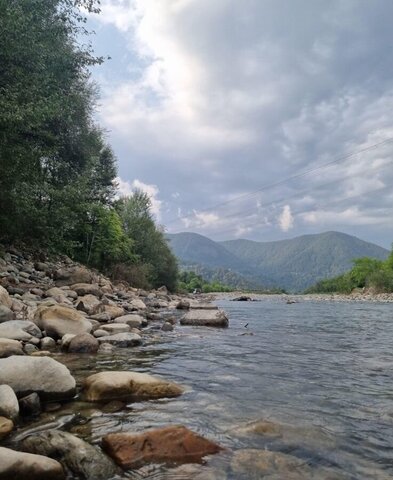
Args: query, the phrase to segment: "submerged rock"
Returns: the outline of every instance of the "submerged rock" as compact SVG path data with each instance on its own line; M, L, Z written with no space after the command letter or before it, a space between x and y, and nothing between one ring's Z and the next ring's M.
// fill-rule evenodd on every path
M224 311L215 309L214 310L204 309L193 309L188 312L182 317L180 321L181 325L196 326L221 327L228 327L228 319Z
M124 469L138 468L144 464L149 463L180 464L185 463L197 463L201 462L203 457L220 452L223 448L209 440L204 438L182 426L170 426L136 434L128 433L117 433L106 435L102 442L104 450Z
M7 480L20 480L24 479L33 480L64 480L65 478L64 472L60 463L55 460L48 458L44 456L15 451L11 449L0 447L0 479Z
M160 378L141 373L133 372L109 371L102 372L89 376L84 383L85 396L87 401L98 401L118 399L131 399L135 400L152 399L167 397L175 397L180 395L184 392L183 388L176 384Z
M72 398L76 392L75 388L76 384L67 367L53 359L49 357L13 356L0 360L0 384L6 384L10 386L18 396L24 396L36 391L42 399L46 400L55 399L65 399Z
M92 327L91 323L75 309L66 306L58 305L53 306L42 306L38 308L34 316L34 322L43 330L45 330L47 335L56 339L61 338L66 334L75 334L88 333L91 331Z
M87 480L107 480L118 474L118 469L114 463L96 447L91 445L75 436L67 432L56 430L49 430L36 434L30 435L22 441L22 445L23 449L31 453L39 454L58 459L67 471L74 475Z

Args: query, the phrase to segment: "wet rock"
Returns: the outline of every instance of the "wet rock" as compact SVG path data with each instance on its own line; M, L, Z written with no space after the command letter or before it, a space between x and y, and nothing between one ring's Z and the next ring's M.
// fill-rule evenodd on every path
M68 473L86 480L107 480L115 476L118 472L116 465L97 448L69 433L57 430L49 430L36 434L30 435L22 441L22 445L23 449L29 452L55 458L59 460Z
M14 425L13 421L7 418L0 416L0 440L2 440L11 433L14 427Z
M5 322L11 320L12 320L15 318L15 314L11 309L4 305L1 305L0 303L0 324L1 322Z
M169 332L167 331L172 331L174 330L174 326L169 322L165 322L162 326L161 330L165 331Z
M140 335L130 332L125 333L121 333L99 337L98 340L100 344L104 343L108 343L118 347L124 348L129 347L137 346L142 344L142 339Z
M71 353L96 353L99 347L99 344L96 338L92 335L88 333L77 335L71 339L67 350Z
M203 457L217 453L223 449L220 446L194 433L183 426L171 426L157 429L156 429L137 434L125 433L117 433L106 435L102 442L104 450L124 469L128 469L137 468L147 463L181 464L182 463L197 463L201 462Z
M12 300L8 292L4 287L0 286L0 305L3 305L8 308L11 309L12 305Z
M40 399L37 393L34 392L24 397L19 400L19 405L21 414L27 416L35 416L41 414L41 404Z
M0 359L2 358L6 358L13 355L24 355L22 345L19 341L11 339L5 338L0 338Z
M107 413L115 413L122 410L126 407L126 404L124 402L116 400L113 400L102 407L102 412Z
M100 345L98 350L97 353L100 354L111 354L115 349L116 348L112 345L108 343L104 343Z
M137 400L162 398L179 396L184 392L183 388L176 384L160 378L141 373L133 372L107 371L109 372L102 372L89 376L84 383L84 392L87 401L97 401L129 399Z
M18 400L12 388L8 385L2 384L4 385L0 385L0 416L2 416L13 420L18 417L19 413L19 405Z
M65 399L72 398L75 394L75 380L65 366L49 357L17 356L11 356L0 360L0 384L8 384L19 397L35 392L37 392L42 399L47 400Z
M96 296L89 294L88 294L81 297L79 298L76 307L77 310L83 311L88 314L94 314L96 310L96 308L100 305L100 301Z
M49 337L45 337L41 339L40 345L42 350L52 350L56 349L56 342L53 338Z
M204 309L200 310L191 310L184 315L180 320L181 325L196 326L219 327L228 327L228 319L224 311L220 310L213 310Z
M74 309L66 306L58 305L53 306L42 306L38 308L34 316L34 321L41 329L45 331L47 335L56 339L61 338L67 333L74 334L88 333L91 331L92 327L91 323L82 315Z
M91 295L97 297L101 297L102 293L98 285L99 284L82 283L78 283L71 286L71 289L76 292L78 296L82 296Z
M101 326L100 329L105 330L109 336L110 335L111 335L119 333L125 333L130 331L130 326L126 324L118 323L111 323L113 324L109 324Z
M147 321L140 315L134 314L127 314L129 315L124 315L119 317L115 319L115 323L123 323L128 325L129 327L134 328L140 328L147 325Z
M187 300L181 300L177 303L176 308L177 309L182 310L186 310L190 309L190 302Z
M63 469L60 463L55 460L39 455L33 455L28 453L18 452L4 447L0 447L0 479L9 480L20 480L24 479L35 480L65 480L65 477Z

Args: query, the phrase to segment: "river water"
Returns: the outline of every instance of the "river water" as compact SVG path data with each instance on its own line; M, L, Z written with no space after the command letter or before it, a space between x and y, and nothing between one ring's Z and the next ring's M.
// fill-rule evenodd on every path
M171 424L182 424L228 448L227 452L209 459L206 466L200 467L200 480L244 479L265 478L256 472L244 474L231 468L232 451L243 449L264 449L285 453L301 459L315 471L315 479L336 478L365 480L393 478L393 304L304 301L289 305L280 297L266 297L260 302L244 302L220 301L219 306L225 309L230 319L230 329L220 329L177 326L173 333L150 332L145 346L133 349L118 349L115 356L82 356L65 355L57 358L68 366L79 382L92 373L104 370L135 370L165 377L187 387L187 392L179 398L130 404L115 412L81 402L67 405L61 411L42 416L35 428L64 424L65 429L81 436L90 442L99 443L102 436L109 432L134 431ZM186 469L169 469L157 466L150 466L129 474L130 478L171 479L176 480L194 478ZM244 427L260 420L272 421L280 431L277 435L259 435ZM333 476L318 475L319 471L329 471ZM286 479L285 475L267 478Z

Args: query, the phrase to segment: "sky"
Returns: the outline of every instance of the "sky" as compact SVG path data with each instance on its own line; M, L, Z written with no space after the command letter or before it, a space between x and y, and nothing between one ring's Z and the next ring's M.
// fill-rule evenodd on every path
M136 187L144 190L152 197L152 209L157 219L170 233L193 231L217 240L245 238L261 241L279 240L305 234L338 230L390 248L393 237L393 56L393 1L386 0L102 0L101 14L89 15L88 26L95 31L92 41L96 54L112 57L93 71L93 79L99 86L101 94L97 116L118 159L120 193L127 196Z

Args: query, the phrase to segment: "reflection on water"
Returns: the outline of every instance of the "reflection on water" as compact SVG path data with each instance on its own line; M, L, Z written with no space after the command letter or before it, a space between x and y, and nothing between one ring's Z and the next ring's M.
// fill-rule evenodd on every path
M31 429L57 425L95 444L108 432L137 431L169 424L182 424L228 448L228 452L210 459L207 466L185 466L169 470L163 467L149 466L130 474L130 478L173 479L249 479L255 474L255 478L386 479L393 477L393 327L392 306L387 304L304 302L288 305L281 298L273 297L259 302L219 302L230 316L230 328L226 330L185 327L178 326L174 332L158 336L153 331L147 345L132 349L118 349L115 355L86 356L63 355L58 358L69 367L80 385L85 376L104 370L131 370L156 374L186 386L188 391L180 398L114 406L93 405L80 401L62 406L60 410L49 414ZM232 458L233 451L242 449L264 449L294 456L308 468L298 477L295 471L272 475L238 471L240 457Z

